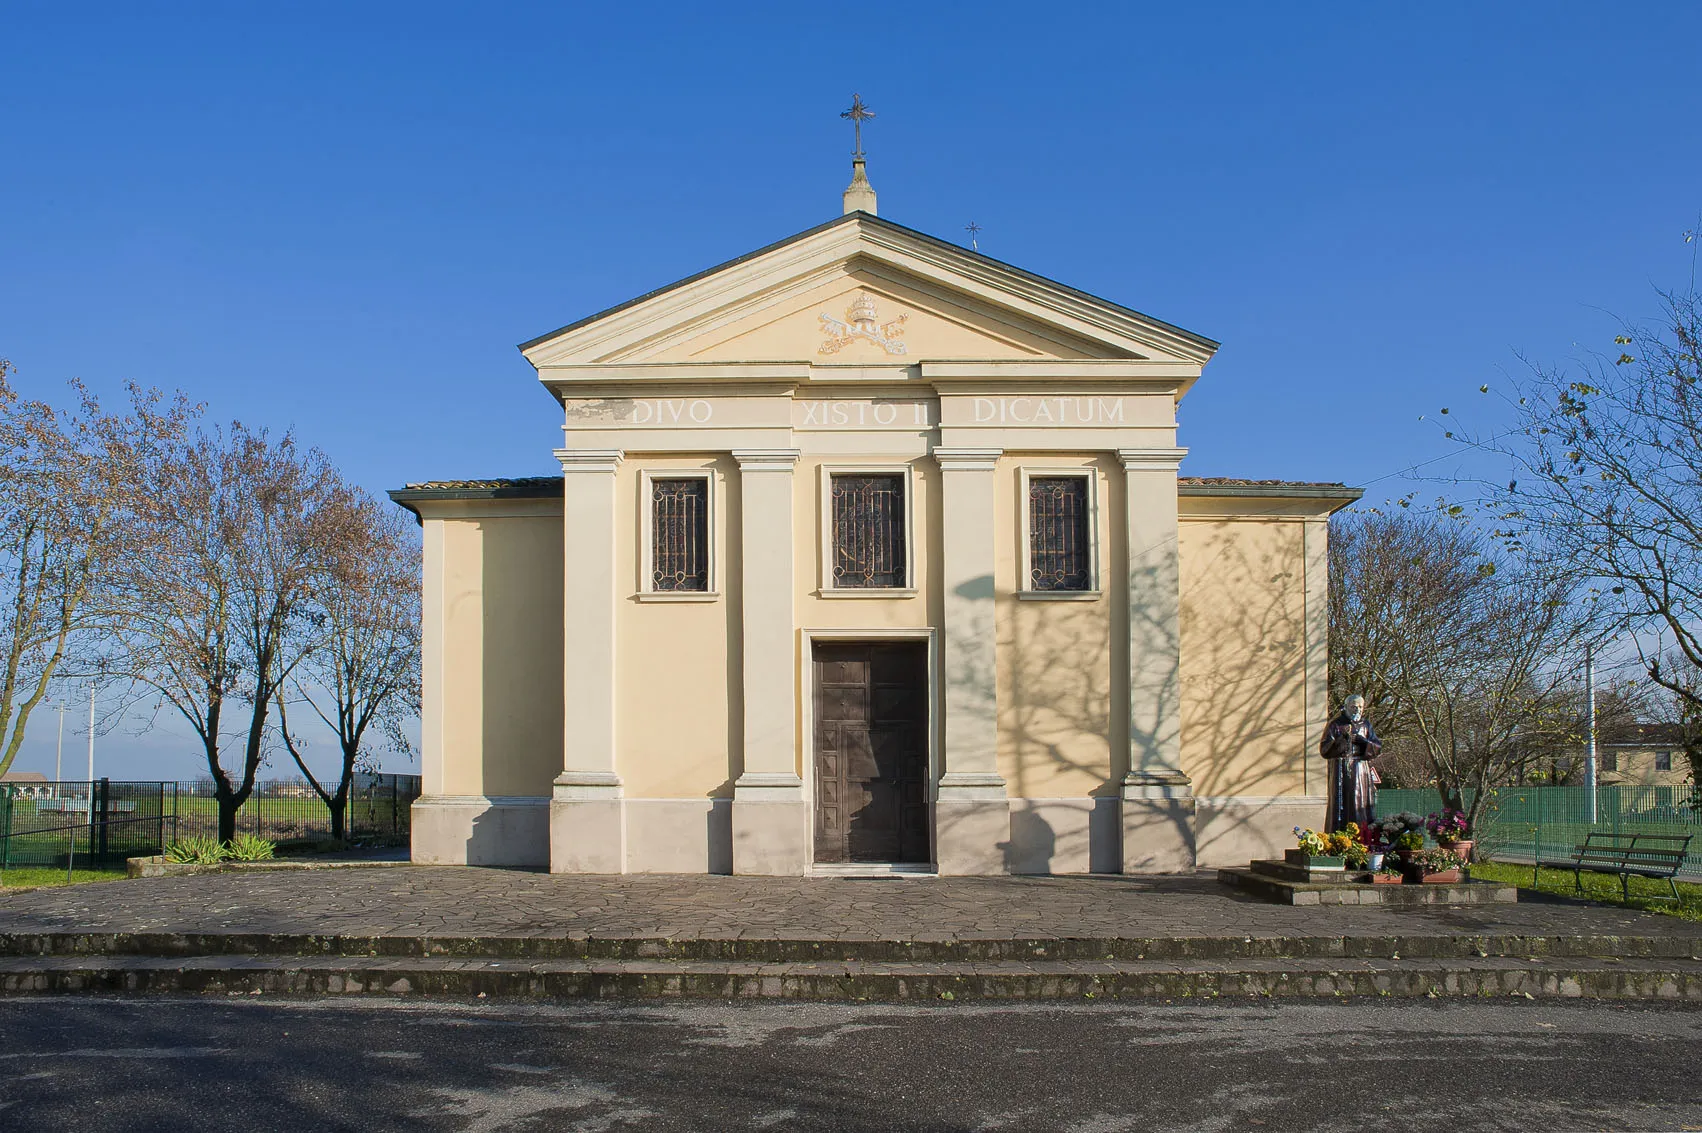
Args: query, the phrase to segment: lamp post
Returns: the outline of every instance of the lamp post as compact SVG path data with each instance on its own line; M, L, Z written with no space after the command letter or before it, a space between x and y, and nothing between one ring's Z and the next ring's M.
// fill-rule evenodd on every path
M55 774L54 779L56 792L58 783L62 781L62 764L65 715L69 707L63 703L54 706L59 716L58 734L56 751Z
M1585 786L1587 794L1587 814L1590 825L1594 827L1598 820L1597 785L1598 760L1597 741L1597 703L1593 647L1586 645L1585 660L1585 678L1587 690L1587 746L1585 770Z

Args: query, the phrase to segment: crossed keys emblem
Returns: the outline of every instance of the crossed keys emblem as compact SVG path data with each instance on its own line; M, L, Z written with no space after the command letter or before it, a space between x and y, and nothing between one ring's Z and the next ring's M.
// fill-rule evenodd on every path
M907 345L901 340L907 315L902 313L894 320L878 324L875 301L865 293L859 295L846 310L846 320L842 321L824 313L819 316L822 330L829 337L820 345L819 354L833 354L860 339L873 343L892 355L903 355L907 353Z

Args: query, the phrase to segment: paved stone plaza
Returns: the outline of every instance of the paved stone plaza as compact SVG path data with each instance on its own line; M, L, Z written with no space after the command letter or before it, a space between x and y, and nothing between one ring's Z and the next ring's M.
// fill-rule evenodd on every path
M1702 1001L1702 925L1665 916L1549 898L1511 905L1298 907L1260 903L1203 876L879 879L551 875L513 871L396 865L361 869L249 871L43 889L0 896L0 992L110 991L555 997L676 996L831 999L1074 998L1246 995L1545 996Z
M0 933L256 933L289 935L619 938L754 940L915 941L1357 936L1456 936L1462 934L1672 937L1702 942L1702 925L1653 914L1558 900L1526 899L1513 906L1394 908L1375 907L1297 908L1264 903L1232 892L1208 877L1045 877L878 879L554 875L494 869L396 866L382 868L230 873L51 888L0 896Z

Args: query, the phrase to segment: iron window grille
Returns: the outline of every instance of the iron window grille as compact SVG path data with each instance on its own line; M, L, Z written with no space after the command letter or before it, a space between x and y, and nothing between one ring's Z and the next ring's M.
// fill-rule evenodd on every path
M848 589L903 588L907 585L906 568L904 476L896 475L833 475L830 479L830 499L832 523L832 587Z
M709 482L705 477L670 479L651 479L652 534L651 587L655 592L706 592L709 587L709 540L708 536Z
M1034 591L1089 591L1092 587L1092 568L1089 523L1090 510L1087 478L1079 476L1029 478L1029 588Z

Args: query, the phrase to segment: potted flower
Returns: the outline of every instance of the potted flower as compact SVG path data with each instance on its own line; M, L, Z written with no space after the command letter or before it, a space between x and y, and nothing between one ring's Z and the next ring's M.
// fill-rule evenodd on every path
M1386 865L1372 872L1371 880L1375 884L1401 884L1405 880L1402 872L1397 868L1391 865Z
M1463 857L1451 850L1438 847L1421 850L1410 859L1410 863L1420 883L1430 884L1456 883L1462 880L1461 870L1465 863Z
M1409 860L1415 855L1422 851L1424 847L1424 835L1417 830L1410 830L1398 835L1392 843L1394 855L1403 860Z
M1428 816L1426 827L1441 848L1453 851L1464 859L1469 859L1472 842L1468 840L1470 825L1464 813L1450 808L1446 808L1442 811Z
M1314 869L1342 869L1344 864L1340 853L1332 853L1328 839L1334 835L1322 835L1312 830L1293 827L1297 840L1297 848L1285 850L1285 859L1288 863Z

